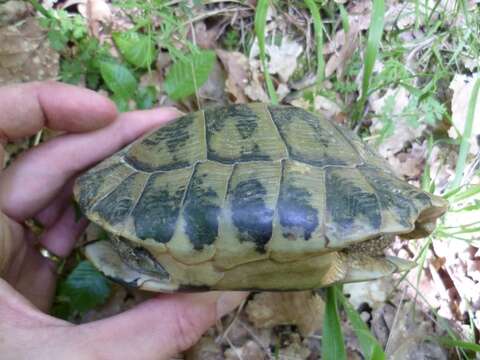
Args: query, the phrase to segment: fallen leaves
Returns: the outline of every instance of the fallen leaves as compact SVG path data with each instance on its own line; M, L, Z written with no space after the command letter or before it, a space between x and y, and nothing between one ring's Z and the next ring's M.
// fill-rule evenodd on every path
M388 160L397 175L413 178L420 174L424 160L422 156L425 152L424 146L419 145L415 145L409 153L405 153L400 159L397 155L402 152L408 143L415 143L416 139L420 137L426 128L426 124L420 124L416 127L411 126L402 114L409 103L410 95L406 89L401 87L394 89L388 89L384 95L378 98L370 99L372 110L378 117L373 118L370 129L376 141L376 137L381 137L381 141L377 149L380 155Z
M396 308L386 305L377 311L373 313L372 326L374 333L380 338L387 336L385 346L386 357L393 360L414 359L448 359L448 353L443 349L437 343L431 342L430 337L434 336L437 332L431 321L415 308L415 302L406 301L399 303L399 307ZM376 325L383 323L380 328Z
M219 49L216 52L223 65L227 74L227 78L225 84L226 90L233 98L235 103L247 103L247 98L245 94L245 89L248 84L248 60L246 56L239 52L229 52Z
M280 46L272 44L266 46L266 51L269 56L268 69L271 74L277 74L283 83L287 82L296 69L297 65L297 59L303 51L303 47L299 43L284 37Z
M273 327L279 325L296 325L301 333L306 336L321 328L323 319L324 309L324 302L318 295L310 291L303 291L301 292L263 292L255 295L254 299L247 304L246 312L249 319L257 328Z
M326 65L325 70L325 75L328 79L335 71L338 79L342 79L347 65L352 56L357 49L359 44L359 36L361 29L357 22L354 22L345 37L343 30L339 31L339 38L341 39L336 39L337 43L334 45L327 45L327 47L335 47L338 42L342 43L339 51L335 51L330 57Z
M451 109L452 111L452 119L453 127L449 131L449 135L454 139L455 139L462 135L465 127L465 122L467 118L468 105L475 81L479 76L479 74L470 75L456 74L451 82L449 87L453 92ZM472 135L470 139L470 146L469 150L471 154L477 154L480 149L477 140L477 136L480 136L480 121L474 121L473 124ZM474 119L480 119L480 94L477 99L476 104Z
M373 309L377 308L384 304L390 294L393 290L393 283L391 277L385 277L377 280L347 284L344 285L344 293L350 295L349 298L350 303L357 309L364 303L368 304Z

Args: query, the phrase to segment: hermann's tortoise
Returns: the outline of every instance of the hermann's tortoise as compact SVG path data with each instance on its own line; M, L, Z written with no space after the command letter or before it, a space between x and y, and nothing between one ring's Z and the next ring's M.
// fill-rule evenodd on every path
M385 162L364 145L358 137L344 128L301 109L289 106L270 106L258 103L211 108L183 116L174 122L152 132L126 147L81 176L76 182L75 195L81 209L90 220L107 230L111 235L108 241L96 241L86 247L86 255L104 274L113 279L145 290L168 291L199 289L242 289L287 290L319 288L336 282L348 282L372 279L409 268L411 262L383 255L383 251L397 234L407 239L422 237L432 233L437 218L445 212L448 204L443 199L420 190L397 178Z

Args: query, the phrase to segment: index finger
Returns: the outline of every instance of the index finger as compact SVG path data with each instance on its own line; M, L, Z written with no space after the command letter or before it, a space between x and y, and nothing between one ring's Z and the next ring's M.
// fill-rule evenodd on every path
M14 140L34 134L44 127L55 130L71 132L85 132L103 127L115 119L117 112L115 106L111 101L91 90L55 82L37 82L31 83L11 85L0 88L0 140L5 141Z

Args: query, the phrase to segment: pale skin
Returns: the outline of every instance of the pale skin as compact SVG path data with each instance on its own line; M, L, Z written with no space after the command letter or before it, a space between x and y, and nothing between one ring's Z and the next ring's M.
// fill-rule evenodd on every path
M177 117L179 113L174 108L167 108L118 114L114 106L108 99L91 91L57 83L31 83L0 88L0 160L3 164L4 152L2 145L35 134L44 126L64 133L60 136L28 151L0 173L0 351L2 359L166 359L192 346L210 326L240 303L247 294L240 292L217 292L190 294L159 295L124 313L102 320L81 325L74 325L46 314L51 306L56 284L55 264L40 255L34 246L38 242L60 257L67 257L75 246L75 242L87 225L86 219L78 221L71 203L72 182L77 174L93 165L144 133ZM42 223L47 228L40 238L36 238L22 224L31 217Z

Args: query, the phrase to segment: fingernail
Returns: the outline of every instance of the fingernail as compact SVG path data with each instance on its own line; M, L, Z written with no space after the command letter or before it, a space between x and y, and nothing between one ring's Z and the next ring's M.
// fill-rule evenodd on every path
M217 319L220 320L224 316L233 310L241 304L243 300L247 297L249 293L241 291L234 292L223 292L220 296L217 301L216 309Z

